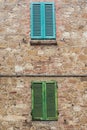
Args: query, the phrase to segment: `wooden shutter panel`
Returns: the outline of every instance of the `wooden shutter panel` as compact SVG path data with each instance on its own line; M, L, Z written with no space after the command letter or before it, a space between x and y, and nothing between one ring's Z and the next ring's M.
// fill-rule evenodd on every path
M56 82L48 82L42 81L44 82L33 82L32 85L32 119L35 120L57 120L58 116L58 112L57 107L58 103L57 105L57 87Z
M54 3L48 3L50 2L46 3L45 3L44 7L45 6L44 8L45 12L45 29L44 30L45 34L45 38L50 39L55 39L56 38L55 25L55 16L54 7Z
M41 12L42 8L41 10L42 6L40 2L39 4L38 2L36 3L32 3L31 6L31 39L38 39L42 38L42 29L41 25L42 23Z
M47 114L47 119L50 120L57 120L58 113L57 108L57 87L55 82L51 83L46 83L46 100Z
M32 119L35 120L41 120L43 116L43 99L42 90L43 92L42 87L42 83L37 82L39 83L37 83L33 82L32 85Z

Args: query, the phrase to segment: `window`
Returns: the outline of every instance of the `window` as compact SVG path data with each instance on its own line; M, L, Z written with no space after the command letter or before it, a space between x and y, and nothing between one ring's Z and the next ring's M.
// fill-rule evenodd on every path
M52 2L33 2L35 3L31 3L31 39L36 39L34 40L39 39L43 40L46 39L44 40L49 39L56 39L55 22L55 16L54 7L54 3Z
M53 81L49 82L45 82L45 81L43 82L32 82L32 120L57 120L58 118L58 114L57 105L58 107L57 98L57 83Z

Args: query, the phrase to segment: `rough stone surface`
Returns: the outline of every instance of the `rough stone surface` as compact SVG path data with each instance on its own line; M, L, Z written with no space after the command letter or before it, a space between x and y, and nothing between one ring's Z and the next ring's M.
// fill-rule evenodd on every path
M70 75L75 74L73 75L87 74L87 0L54 0L56 7L55 11L56 13L56 37L57 45L39 45L35 46L30 44L31 39L30 36L30 0L0 0L0 74L5 75L12 75L19 74L23 75L30 74L47 74ZM81 77L73 78L69 77L63 78L65 77L59 78L47 78L41 77L33 78L35 77L30 78L20 77L22 78L6 77L0 77L0 130L87 130L87 77ZM31 120L31 80L38 80L36 81L43 80L56 80L58 83L58 103L59 117L58 121L35 122ZM35 0L38 2L45 1L49 1L47 0ZM53 0L49 0L50 1L54 1Z
M55 1L56 11L56 34L57 46L50 46L52 45L46 46L47 45L31 46L30 43L30 5L30 1L26 0L27 1L21 0L22 1L16 0L5 0L7 1L2 0L1 2L0 0L0 57L0 70L1 74L13 74L17 73L28 74L38 74L36 73L46 74L87 74L87 65L86 67L87 61L87 2L82 0L75 0L71 1L67 0L54 0ZM41 0L36 0L39 1Z
M86 130L87 128L87 81L81 81L81 78L52 78L54 77L46 78L41 77L43 78L38 77L34 78L27 77L27 78L22 77L24 78L0 78L0 130L16 130L14 129L21 130L81 130ZM33 80L38 81L45 81L56 80L58 84L58 108L59 114L58 121L44 121L46 122L40 121L32 121L31 112L31 83ZM25 87L18 87L19 85L20 82L20 86L22 85Z

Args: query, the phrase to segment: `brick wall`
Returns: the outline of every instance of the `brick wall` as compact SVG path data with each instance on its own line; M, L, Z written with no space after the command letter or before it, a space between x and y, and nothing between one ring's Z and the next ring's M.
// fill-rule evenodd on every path
M66 0L57 1L55 2L56 8L56 26L57 42L57 46L31 46L30 43L30 19L29 8L30 2L26 0L27 1L13 1L7 0L9 1L0 1L0 16L1 20L0 33L0 52L2 56L0 60L1 62L1 74L5 74L24 73L35 74L39 73L58 74L86 74L87 72L87 22L87 13L86 15L87 9L87 5L86 1L76 1L78 0L70 1Z
M41 77L32 78L28 77L30 78L0 78L0 86L1 84L0 91L0 130L86 130L87 126L87 114L86 116L87 110L87 78L50 78L39 78ZM59 116L58 121L36 121L32 121L31 114L31 81L34 81L32 80L41 81L45 81L56 80L58 83L58 104Z
M86 0L55 0L56 12L56 26L57 44L56 46L52 45L48 46L49 45L37 45L39 46L30 45L30 3L31 1L25 0L27 1L21 0L22 1L16 0L0 0L0 74L5 76L6 75L14 75L18 74L23 75L39 74L54 75L60 75L60 77L19 77L21 78L13 77L14 78L8 77L0 77L0 130L86 130L87 126L87 119L86 121L87 115L87 77L67 77L67 75L87 75L87 4ZM52 122L32 122L31 117L31 90L30 86L32 80L56 80L58 83L58 101L59 117L58 121ZM66 77L61 77L61 75L66 75ZM51 1L53 0L48 0Z

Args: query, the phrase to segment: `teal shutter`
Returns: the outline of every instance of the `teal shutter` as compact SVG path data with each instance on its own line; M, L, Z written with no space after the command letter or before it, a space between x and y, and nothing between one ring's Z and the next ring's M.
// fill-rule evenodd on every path
M41 39L42 37L42 17L41 19L42 6L40 2L38 3L32 3L31 6L31 39Z
M55 16L54 7L54 3L45 3L44 7L45 15L45 29L44 27L45 37L47 39L55 39L56 37L55 24L56 24L55 21Z
M52 2L35 2L31 4L31 39L54 39L56 38L56 34L55 31L56 33L55 27L55 23L56 25L55 20L54 3Z
M57 106L57 86L55 82L48 82L50 83L46 83L46 100L47 114L47 119L50 120L57 120L58 115Z
M32 83L32 119L35 120L41 120L43 117L43 98L42 91L43 91L42 87L42 83L37 82L33 82L35 83Z
M45 82L33 82L32 85L32 119L35 120L57 120L58 117L57 104L58 106L57 101L57 87L56 82L50 81L52 82L47 82L43 81Z

